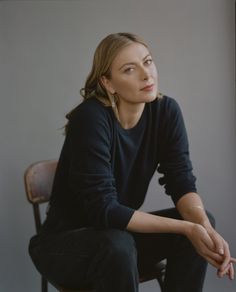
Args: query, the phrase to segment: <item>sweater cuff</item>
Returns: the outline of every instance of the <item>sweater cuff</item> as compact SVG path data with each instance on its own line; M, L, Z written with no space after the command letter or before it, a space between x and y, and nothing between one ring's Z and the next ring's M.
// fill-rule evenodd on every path
M116 204L109 210L107 218L108 219L107 222L108 227L122 229L120 230L124 230L127 226L132 216L135 211L135 209L133 209L124 205L122 205L117 202L117 204Z
M173 203L174 201L175 207L180 198L187 194L187 193L194 192L195 192L196 194L197 190L194 186L193 188L190 189L190 188L184 190L184 189L180 192L177 194L171 196Z

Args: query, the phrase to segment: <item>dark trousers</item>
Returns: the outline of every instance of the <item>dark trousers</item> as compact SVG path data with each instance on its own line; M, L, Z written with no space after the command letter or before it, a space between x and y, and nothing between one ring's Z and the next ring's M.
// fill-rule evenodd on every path
M93 229L79 229L35 236L30 240L29 251L32 259L38 271L50 281L69 288L85 288L92 285L97 292L138 292L139 277L146 271L152 269L157 262L167 258L167 266L165 280L165 292L198 292L202 291L203 284L207 265L206 261L197 254L189 240L184 236L176 234L154 233L136 233L114 229L97 230ZM182 219L175 208L151 213L158 215L173 218ZM212 216L208 214L210 220L214 226L214 220Z

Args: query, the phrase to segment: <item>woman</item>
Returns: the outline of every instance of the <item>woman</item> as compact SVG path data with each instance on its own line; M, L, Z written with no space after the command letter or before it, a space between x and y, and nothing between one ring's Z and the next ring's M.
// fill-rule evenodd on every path
M165 286L165 292L197 292L202 291L207 262L216 267L219 277L227 275L231 280L234 276L233 262L227 242L212 227L214 220L210 214L206 214L202 201L196 192L195 181L189 156L187 136L180 108L174 99L161 95L158 91L158 80L157 71L146 43L137 36L129 33L110 34L100 43L95 52L93 66L82 92L85 100L67 116L69 121L66 127L66 136L55 177L48 214L40 235L32 237L29 248L30 254L37 268L47 279L69 288L92 286L99 292L129 292L138 291L138 280L144 271L152 268L155 263L163 259L167 259ZM164 185L166 193L172 198L176 208L148 213L138 211L144 200L149 183L156 169L163 175L159 183Z

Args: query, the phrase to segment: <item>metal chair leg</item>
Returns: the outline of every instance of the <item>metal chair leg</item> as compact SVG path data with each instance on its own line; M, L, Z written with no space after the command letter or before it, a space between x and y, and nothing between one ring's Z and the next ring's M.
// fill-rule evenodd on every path
M164 291L164 283L163 279L161 279L157 278L157 280L159 284L161 291L162 292Z
M42 292L48 292L48 283L46 279L42 276L41 278Z
M165 276L166 264L163 262L159 262L158 265L158 271L157 276L156 278L159 284L160 288L162 292L164 291L164 280Z

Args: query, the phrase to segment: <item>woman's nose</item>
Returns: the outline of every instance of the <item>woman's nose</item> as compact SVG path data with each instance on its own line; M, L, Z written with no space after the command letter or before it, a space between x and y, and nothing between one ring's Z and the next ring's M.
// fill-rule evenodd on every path
M141 71L142 69L141 76L142 80L148 80L150 76L151 75L149 70L146 68L142 68Z

